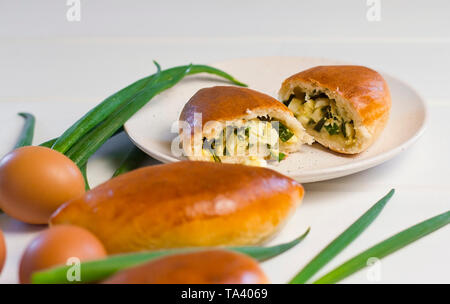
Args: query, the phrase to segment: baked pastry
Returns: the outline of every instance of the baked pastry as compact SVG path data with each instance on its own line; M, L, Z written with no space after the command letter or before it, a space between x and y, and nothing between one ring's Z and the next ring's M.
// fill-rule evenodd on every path
M50 225L69 224L81 226L89 230L100 239L109 253L131 252L146 250L183 247L233 245L250 245L259 244L273 235L301 202L304 192L303 187L295 181L271 169L241 165L207 162L186 161L146 167L116 177L89 191L85 195L64 204L51 216Z
M391 104L391 99L388 85L381 75L374 70L361 66L338 65L334 66L317 66L291 76L284 81L279 92L279 97L288 107L302 124L308 133L313 136L316 141L334 151L347 154L355 154L366 150L378 137L386 125L389 115Z
M275 99L265 94L246 88L230 86L217 86L199 90L185 105L180 116L180 136L182 140L184 152L190 160L197 160L247 164L247 165L264 166L267 159L281 161L288 153L298 151L303 143L312 143L313 139L306 132L287 107Z
M249 256L239 253L223 250L207 250L201 251L170 255L151 261L129 269L122 270L103 282L105 284L260 284L269 283L268 279L256 261Z

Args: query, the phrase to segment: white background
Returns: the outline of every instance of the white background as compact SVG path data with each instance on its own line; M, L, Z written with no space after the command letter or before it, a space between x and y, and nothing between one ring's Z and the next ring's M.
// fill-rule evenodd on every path
M102 99L140 77L153 73L152 59L156 59L165 67L191 62L207 63L240 57L275 55L311 56L338 59L365 65L394 75L409 83L423 95L430 108L429 126L423 138L412 148L388 163L362 173L330 181L304 185L307 193L303 204L275 243L288 240L304 231L307 226L312 226L312 232L302 245L278 258L262 264L273 283L285 282L326 244L392 187L397 188L397 194L374 224L333 262L324 269L323 273L369 246L406 227L450 208L449 156L450 76L450 2L444 0L420 1L381 0L381 22L369 22L366 16L369 7L365 0L321 1L197 1L81 0L81 22L68 22L66 16L69 7L61 0L0 0L0 144L1 156L11 149L23 123L17 112L28 111L37 116L36 143L57 136L77 118ZM382 261L381 282L450 282L448 275L450 268L450 229L446 227ZM6 234L9 253L6 267L0 278L0 282L16 282L17 263L23 249L34 233L42 228L23 225L1 214L0 227ZM131 144L123 137L111 143L89 165L90 178L93 185L108 178L118 157L106 152L126 150ZM369 283L364 270L344 282Z

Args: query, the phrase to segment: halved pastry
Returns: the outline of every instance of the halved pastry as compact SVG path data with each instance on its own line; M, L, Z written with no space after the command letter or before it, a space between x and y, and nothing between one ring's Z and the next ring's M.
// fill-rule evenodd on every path
M180 116L180 136L185 154L192 160L196 160L243 164L261 166L266 165L266 160L281 161L288 153L298 151L303 143L313 143L313 138L307 134L302 126L295 118L293 114L286 106L270 96L247 88L228 86L216 86L214 87L201 89L192 97L184 107Z
M317 66L291 76L284 81L279 92L279 97L288 107L302 124L308 133L313 136L316 141L334 151L347 154L355 154L366 150L378 137L384 128L388 120L391 104L390 92L387 84L381 75L374 70L361 66L337 65L339 66Z

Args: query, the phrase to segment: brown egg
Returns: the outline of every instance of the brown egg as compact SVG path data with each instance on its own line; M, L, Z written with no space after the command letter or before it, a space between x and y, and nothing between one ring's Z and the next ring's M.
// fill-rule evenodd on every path
M6 245L2 231L0 229L0 272L1 274L6 258Z
M85 192L84 180L82 174L76 164L63 154L48 148L37 146L25 146L17 149L6 155L0 162L0 208L10 216L21 221L32 224L46 224L50 216L60 205L69 200L79 196Z
M104 282L106 284L261 284L268 283L268 279L256 261L247 255L225 250L206 250L202 251L166 256L135 267L124 270L119 272Z
M60 265L66 265L68 259L73 257L77 258L81 261L93 260L103 258L107 255L104 247L100 241L91 233L87 230L78 226L62 225L59 225L46 229L35 238L31 242L26 249L21 259L19 273L19 279L21 283L30 283L32 273L36 271L45 269Z

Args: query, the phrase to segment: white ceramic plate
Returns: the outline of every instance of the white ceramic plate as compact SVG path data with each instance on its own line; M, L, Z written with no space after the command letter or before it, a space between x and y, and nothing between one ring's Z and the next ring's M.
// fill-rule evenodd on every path
M316 143L311 146L305 145L301 152L292 154L285 160L269 167L304 183L325 180L340 177L361 171L377 165L390 159L411 145L423 132L426 120L426 105L422 98L409 86L396 78L383 74L391 90L392 106L390 119L380 138L367 151L354 156L347 156L334 153L322 147ZM156 97L130 119L125 125L125 130L136 145L153 157L163 162L174 162L184 158L175 158L171 152L171 142L178 135L176 131L171 133L172 124L177 120L184 105L195 92L201 88L227 84L227 82L213 76L201 74L187 77L173 88ZM212 64L212 66L222 69L244 82L251 88L276 97L281 84L284 79L293 74L313 66L340 63L331 60L296 57L261 57L238 59Z

